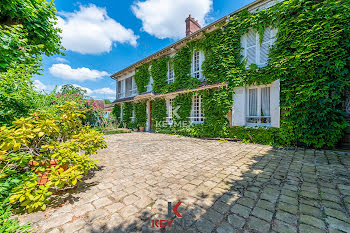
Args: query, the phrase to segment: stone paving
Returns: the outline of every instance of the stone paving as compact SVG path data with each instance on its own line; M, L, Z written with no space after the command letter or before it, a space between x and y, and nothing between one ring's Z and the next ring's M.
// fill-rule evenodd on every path
M261 145L214 141L159 134L141 133L111 135L107 137L109 148L94 156L100 160L100 169L89 178L80 183L76 190L71 190L57 201L60 207L53 207L44 211L21 216L21 222L31 221L37 232L145 232L160 231L158 221L152 226L152 220L174 220L170 228L166 227L161 231L180 232L288 232L350 232L350 154L343 152L312 150L283 150ZM168 215L168 201L175 205L179 201L183 202L178 209L183 218Z

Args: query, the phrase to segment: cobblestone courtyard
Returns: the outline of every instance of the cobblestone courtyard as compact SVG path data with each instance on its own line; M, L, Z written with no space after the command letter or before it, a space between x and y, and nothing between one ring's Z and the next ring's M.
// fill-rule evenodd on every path
M57 199L57 206L49 208L44 212L33 213L19 217L22 222L31 221L37 232L147 232L160 230L152 227L152 220L168 219L168 202L172 202L173 206L179 201L183 202L178 209L183 218L175 218L169 231L176 232L305 232L350 232L350 155L343 152L304 150L280 150L267 146L229 142L212 141L159 134L141 133L111 135L107 137L109 147L95 156L100 161L99 170L80 183L77 189L68 190L61 200Z

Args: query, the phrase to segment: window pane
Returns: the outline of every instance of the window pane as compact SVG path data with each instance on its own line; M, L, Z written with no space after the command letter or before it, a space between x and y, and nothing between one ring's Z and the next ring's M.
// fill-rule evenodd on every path
M263 117L270 116L270 87L264 87L266 88L261 88L261 116Z
M121 92L122 88L121 84L122 86L122 82L120 81L118 81L118 97L121 97Z
M249 89L249 116L257 116L257 90L256 88L254 89Z
M127 79L126 80L126 88L125 93L126 91L126 96L128 97L132 95L132 77L131 77Z

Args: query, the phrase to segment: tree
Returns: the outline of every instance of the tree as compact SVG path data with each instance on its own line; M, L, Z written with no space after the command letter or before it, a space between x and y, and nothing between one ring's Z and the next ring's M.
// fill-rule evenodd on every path
M83 97L85 97L87 93L87 91L80 87L72 85L73 84L64 84L59 92L59 93L63 95L77 95Z
M24 0L2 0L0 6L0 72L3 72L17 64L35 64L36 69L32 69L35 73L40 67L40 57L43 53L47 56L57 54L61 54L61 49L64 49L61 45L60 29L55 26L57 19L55 15L56 13L56 9L52 1Z
M111 104L112 102L110 100L106 99L104 101L105 104Z

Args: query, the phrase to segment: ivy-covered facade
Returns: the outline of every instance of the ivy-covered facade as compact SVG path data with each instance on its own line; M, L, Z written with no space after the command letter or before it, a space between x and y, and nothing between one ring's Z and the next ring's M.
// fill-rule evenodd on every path
M346 119L348 113L346 109L349 90L350 38L350 8L347 0L287 0L283 1L259 0L211 24L158 52L111 76L117 81L117 98L114 103L116 116L130 127L144 127L148 130L199 137L211 137L234 138L248 142L287 146L302 145L317 148L333 147L341 140L349 123Z

